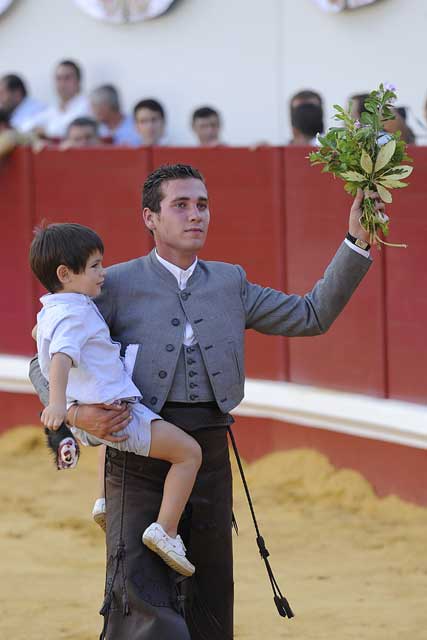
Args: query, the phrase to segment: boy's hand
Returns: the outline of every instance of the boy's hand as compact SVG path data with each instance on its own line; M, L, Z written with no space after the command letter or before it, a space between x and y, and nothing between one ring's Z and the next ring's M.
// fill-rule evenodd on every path
M43 411L41 415L41 420L44 426L45 426L56 431L59 428L66 417L66 404L49 404Z

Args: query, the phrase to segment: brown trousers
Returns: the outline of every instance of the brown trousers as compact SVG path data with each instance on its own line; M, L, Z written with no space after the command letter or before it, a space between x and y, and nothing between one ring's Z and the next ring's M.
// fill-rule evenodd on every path
M222 414L217 408L201 407L184 406L165 406L162 417L191 432L202 448L203 460L193 491L180 523L180 532L186 546L189 559L196 567L196 574L190 578L183 578L167 567L163 561L141 543L142 532L158 516L165 476L170 464L154 459L124 453L108 448L106 467L107 531L107 564L104 638L111 640L233 640L233 567L231 534L232 530L232 480L228 453L227 426L233 421L231 416Z

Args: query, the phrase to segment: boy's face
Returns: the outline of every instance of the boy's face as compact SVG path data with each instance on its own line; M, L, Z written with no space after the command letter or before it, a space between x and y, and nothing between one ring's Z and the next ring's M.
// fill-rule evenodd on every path
M62 292L80 293L94 298L100 294L102 285L105 277L105 270L102 265L103 256L98 250L89 257L84 271L80 273L75 273L65 267L67 274L63 282ZM62 266L57 269L63 268L63 264Z

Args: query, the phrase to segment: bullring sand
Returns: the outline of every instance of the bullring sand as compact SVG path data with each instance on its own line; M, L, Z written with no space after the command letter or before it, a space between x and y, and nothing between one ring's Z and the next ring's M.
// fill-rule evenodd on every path
M239 478L235 473L235 510L239 525L239 536L234 536L236 604L236 640L280 639L301 640L425 640L427 636L427 509L405 503L394 497L379 499L365 480L355 472L335 469L324 456L311 449L274 453L246 466L247 476L278 582L294 608L297 617L289 621L279 617L274 606L268 580L256 547L253 530ZM1 503L0 540L1 562L0 603L0 638L10 640L96 640L102 622L98 612L103 594L105 549L102 531L91 521L90 513L96 490L96 451L84 449L78 468L69 472L56 472L48 457L39 427L21 427L0 436L0 487Z

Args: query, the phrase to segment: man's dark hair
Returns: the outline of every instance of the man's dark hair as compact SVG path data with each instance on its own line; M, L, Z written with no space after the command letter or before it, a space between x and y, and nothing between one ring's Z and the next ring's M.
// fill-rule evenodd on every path
M369 95L368 93L364 93L360 94L357 94L351 95L349 99L350 103L355 109L357 111L358 117L359 119L361 114L365 109L364 108L364 104L367 99L368 99Z
M72 127L77 126L91 127L96 135L98 135L98 125L97 121L88 117L82 116L74 119L68 126L66 132L66 137L68 136L69 132Z
M5 84L8 91L19 91L24 99L27 95L27 90L24 82L21 77L15 74L7 74L0 79Z
M82 73L81 68L75 61L68 59L67 59L60 61L57 65L57 67L62 66L66 66L72 68L75 74L78 81L80 82L82 78Z
M298 106L291 109L291 122L292 126L304 135L309 136L310 138L314 137L317 133L323 133L324 129L323 120L323 109L318 105L307 103Z
M138 102L135 106L133 112L135 118L138 111L143 108L156 112L160 114L162 119L165 120L165 112L163 106L157 100L153 99L145 99Z
M76 223L43 224L35 229L35 235L30 248L30 265L33 272L39 280L49 292L54 293L61 290L62 286L56 274L57 268L61 265L65 265L75 273L80 273L85 270L87 262L91 255L97 251L104 254L104 246L102 240L92 229Z
M195 110L192 115L192 123L194 124L195 120L199 118L205 118L213 116L216 116L220 122L220 116L218 111L211 107L207 106L203 106Z
M190 165L180 164L163 165L158 168L148 176L143 185L142 204L142 209L147 208L156 213L160 212L161 202L164 196L162 189L162 183L173 180L194 178L201 180L205 185L205 180L202 174L195 168Z
M309 89L305 89L296 93L291 97L290 102L291 106L295 99L296 100L307 101L311 101L315 100L318 102L319 106L323 106L323 100L321 95L317 92L313 90Z

